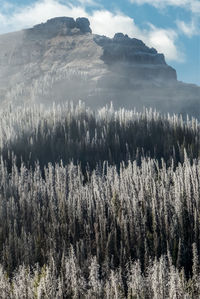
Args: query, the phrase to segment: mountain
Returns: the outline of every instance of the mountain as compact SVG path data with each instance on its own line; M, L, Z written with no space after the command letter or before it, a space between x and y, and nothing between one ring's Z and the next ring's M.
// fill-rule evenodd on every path
M161 111L187 113L198 117L200 110L200 87L192 84L186 84L177 80L176 71L165 62L164 54L157 53L156 49L147 47L142 41L117 32L113 38L92 34L89 21L85 18L75 19L66 17L52 18L46 22L18 32L0 35L0 100L2 107L12 102L17 105L23 103L48 103L74 100L74 102L82 100L92 107L101 106L112 101L116 107L120 106L142 108L143 106L156 108Z

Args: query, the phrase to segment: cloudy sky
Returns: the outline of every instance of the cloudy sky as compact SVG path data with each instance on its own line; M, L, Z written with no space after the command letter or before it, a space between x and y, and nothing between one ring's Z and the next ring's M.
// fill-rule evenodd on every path
M131 37L135 37L144 41L148 46L156 48L160 52L165 54L166 61L177 70L178 79L185 82L200 84L200 0L109 0L76 0L72 1L64 0L7 0L9 1L0 0L0 34L30 27L34 25L45 21L50 18L58 16L65 16L78 17L85 16L90 19L91 26L93 33L102 34L112 37L117 32L127 33Z

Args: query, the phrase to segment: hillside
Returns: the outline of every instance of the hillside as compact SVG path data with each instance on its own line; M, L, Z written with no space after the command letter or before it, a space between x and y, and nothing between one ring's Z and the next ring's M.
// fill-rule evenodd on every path
M73 100L75 102L82 100L93 107L101 106L106 103L113 101L115 107L123 106L131 108L135 106L140 109L144 106L149 107L155 107L159 110L167 112L187 113L198 116L200 109L200 87L191 84L187 84L177 81L176 71L166 64L164 56L152 48L148 48L142 41L117 33L112 39L92 34L88 20L84 18L73 19L71 18L64 17L52 19L43 24L36 25L32 28L0 36L0 97L1 105L6 105L11 102L15 104L27 103L44 103L61 102Z
M200 291L200 201L200 124L194 119L184 122L180 116L164 117L151 110L140 113L122 109L118 111L106 107L95 112L79 104L78 106L68 105L51 107L47 109L42 107L16 108L11 107L0 112L0 245L0 298L45 299L97 299L111 298L122 299L142 298L151 299L198 298Z

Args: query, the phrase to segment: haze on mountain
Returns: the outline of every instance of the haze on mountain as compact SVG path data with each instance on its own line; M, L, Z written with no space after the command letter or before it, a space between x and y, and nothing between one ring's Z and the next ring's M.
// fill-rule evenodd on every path
M67 100L77 102L81 100L94 109L112 101L115 107L121 107L142 109L143 106L152 107L164 112L180 113L198 116L200 111L200 87L177 81L176 71L165 62L164 55L159 53L153 48L146 46L142 41L117 32L113 38L92 34L89 21L85 18L74 19L67 17L58 17L28 29L0 36L0 100L2 108L9 103L16 105L27 103L43 103L47 105L53 102L59 103Z

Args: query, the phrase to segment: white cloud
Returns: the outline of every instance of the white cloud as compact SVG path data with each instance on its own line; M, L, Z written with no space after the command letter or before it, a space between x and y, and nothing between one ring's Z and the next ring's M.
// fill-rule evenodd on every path
M172 6L181 7L190 10L194 13L200 13L200 4L199 0L130 0L130 2L136 4L140 5L147 4L151 5L157 8L162 8L168 6Z
M94 6L98 6L100 5L92 0L77 0L78 2L79 3L83 5L89 5L90 7L90 5Z
M29 27L39 23L44 22L48 19L52 18L56 16L66 16L64 15L75 17L83 16L87 16L84 8L80 6L65 5L58 1L54 0L43 0L34 3L34 4L23 7L17 7L13 8L11 14L3 15L0 11L1 28L1 32L11 31Z
M199 35L200 33L200 27L198 25L198 21L194 18L190 21L192 22L187 23L181 20L177 20L176 23L178 28L180 32L189 37L191 37L195 35Z
M195 14L200 14L200 1L193 1L191 4L191 8L192 12L197 13Z
M151 26L151 30L147 32L146 37L146 42L150 45L158 50L159 52L168 54L166 56L167 60L172 60L181 62L184 61L184 54L177 48L176 43L177 38L178 40L178 36L177 34L174 30L170 29L164 29L158 28L152 25Z
M7 14L4 14L0 7L0 20L1 26L0 31L1 33L18 30L25 28L27 28L39 23L44 22L48 19L60 16L68 16L76 18L82 16L88 17L91 23L91 27L94 33L105 35L112 37L117 32L122 32L129 35L131 37L135 37L144 41L148 46L157 48L156 49L160 52L165 54L168 61L180 61L183 57L182 53L178 49L176 44L177 38L177 34L171 29L166 29L158 28L152 25L150 25L148 29L144 30L140 29L135 23L133 19L119 12L114 13L104 10L99 10L95 8L94 12L88 13L83 5L65 4L67 2L56 0L42 0L30 5L23 7L12 7L11 13ZM87 2L91 0L80 0L78 1Z
M116 32L121 32L130 36L139 36L140 32L139 28L136 26L133 19L120 13L116 14L114 14L108 11L104 10L100 10L98 11L94 11L92 15L90 17L89 15L91 26L91 27L94 33L99 34L105 35L109 37L113 37Z

